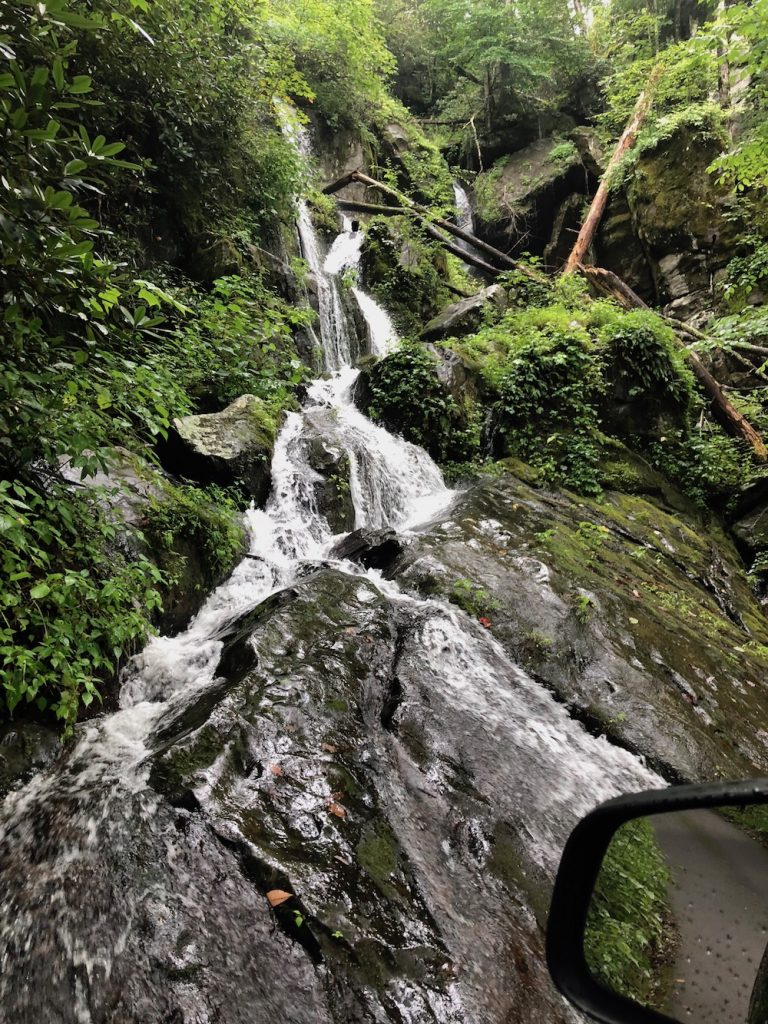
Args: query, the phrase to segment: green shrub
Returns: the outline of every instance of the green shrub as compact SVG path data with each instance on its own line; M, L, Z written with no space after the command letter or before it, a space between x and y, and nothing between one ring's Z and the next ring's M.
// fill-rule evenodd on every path
M3 703L10 713L21 703L34 704L39 711L51 711L70 728L81 704L87 706L99 695L99 684L115 673L122 659L136 651L149 634L153 612L160 608L163 575L149 560L119 550L120 528L113 515L106 515L96 493L79 494L51 480L36 488L0 480L0 559L3 583L0 587L0 679Z
M718 428L688 431L675 430L656 440L635 439L635 447L644 453L651 464L662 472L696 503L702 507L722 501L748 482L752 473L750 453L745 443L724 435Z
M418 342L405 342L396 350L371 368L368 379L370 398L367 411L370 417L403 434L408 440L425 448L439 461L451 460L458 462L472 459L479 449L479 424L474 407L460 409L439 380L434 357Z
M581 332L571 327L563 331L551 326L536 331L517 350L500 381L497 419L506 443L507 452L521 457L542 473L544 479L564 484L582 493L596 495L601 492L598 466L600 451L596 436L598 424L597 406L603 390L600 361Z
M173 486L165 483L162 498L152 497L144 513L143 530L152 548L160 553L160 562L165 574L165 586L172 586L180 579L184 571L185 550L193 549L199 556L205 573L204 585L209 588L216 584L234 565L243 552L244 535L241 518L242 509L235 494L215 485L202 488L191 486Z
M668 898L669 874L650 822L644 818L623 825L613 838L599 875L590 909L585 936L585 953L591 972L607 987L645 1005L654 1005L655 987L658 976L658 962L665 956L670 939L668 922L672 918Z
M638 310L626 313L619 313L609 322L604 322L597 332L606 376L625 397L631 400L641 398L644 411L650 419L661 413L672 413L676 418L686 420L696 398L695 378L672 329L651 311Z

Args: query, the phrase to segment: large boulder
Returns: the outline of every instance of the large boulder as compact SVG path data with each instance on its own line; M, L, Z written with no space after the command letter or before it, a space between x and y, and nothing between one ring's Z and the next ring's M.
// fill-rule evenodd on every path
M508 473L482 481L464 493L455 506L413 540L388 574L424 595L438 595L470 605L512 656L555 692L591 728L642 754L668 777L695 780L763 774L768 766L768 704L766 647L768 623L748 583L741 559L719 525L705 522L678 501L673 509L651 479L655 497L608 492L601 502L539 488L529 472L510 461Z
M160 447L161 462L169 472L201 483L214 483L224 486L237 485L260 505L268 497L271 482L270 467L276 432L276 425L272 414L260 398L248 394L240 397L220 412L182 417L175 420L167 442Z
M579 149L574 143L550 137L536 141L525 148L502 158L489 170L478 175L474 188L478 235L505 251L519 243L520 249L542 256L551 241L556 215L561 203L571 194L584 191L589 180L589 173L583 164Z
M732 256L739 228L731 215L731 202L726 189L718 185L715 176L708 173L707 168L720 151L717 141L683 127L672 137L640 155L626 190L635 230L651 264L660 302L669 314L682 319L704 320L715 307L714 287Z
M491 306L495 306L499 309L503 308L505 300L505 291L498 285L493 285L471 296L449 305L440 312L426 325L421 334L422 340L430 342L471 333L477 330L481 324L484 311Z

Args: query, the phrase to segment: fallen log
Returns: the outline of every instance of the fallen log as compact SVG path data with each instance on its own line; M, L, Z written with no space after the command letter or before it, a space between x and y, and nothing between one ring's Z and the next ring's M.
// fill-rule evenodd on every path
M533 270L517 262L506 254L447 220L433 217L427 208L404 195L392 187L373 178L361 171L356 170L331 183L323 189L323 193L331 195L354 183L363 184L395 199L419 219L431 223L475 248L506 268L517 270L540 283L547 283L549 279L543 274Z
M423 217L417 217L418 221L427 233L436 240L448 251L467 264L492 276L497 276L501 271L472 253L466 251L455 245L427 220ZM349 200L337 200L338 208L346 212L354 212L388 216L405 216L412 215L414 211L401 207L392 207Z
M337 199L338 208L346 212L352 212L363 213L373 215L396 216L403 216L407 212L401 207L395 207L358 201L342 199Z
M622 134L609 161L594 197L587 216L582 226L570 255L563 269L563 275L575 272L584 261L597 231L609 199L609 185L613 170L623 156L633 145L651 107L656 85L661 75L662 67L658 63L653 70L643 91L638 99L629 123Z
M712 415L726 432L745 441L750 447L756 460L762 463L768 461L768 451L761 436L729 400L716 380L704 365L699 355L688 346L681 335L698 340L707 340L707 336L692 325L676 321L669 317L662 318L672 327L698 381L709 398ZM627 309L650 307L621 279L614 273L605 269L578 264L574 269L581 272L598 293L611 298Z
M433 225L426 220L422 220L421 223L426 233L436 240L449 252L464 262L494 277L498 276L501 272L498 267L493 266L475 255L464 250L452 243Z

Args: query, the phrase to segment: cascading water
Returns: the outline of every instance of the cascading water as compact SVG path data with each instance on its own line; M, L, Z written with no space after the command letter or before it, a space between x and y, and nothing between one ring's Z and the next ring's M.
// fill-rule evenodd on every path
M458 227L469 233L474 234L474 217L467 191L457 182L453 182L454 195L457 214L456 222Z
M289 413L277 439L272 466L273 491L265 509L247 512L250 553L210 598L183 634L153 639L124 674L119 711L79 727L75 745L53 767L7 798L0 812L0 964L0 1020L25 1024L34 1020L88 1024L115 1019L98 1001L129 940L143 926L119 886L126 849L141 860L129 838L139 821L146 837L143 858L162 855L163 872L175 872L177 855L169 847L173 816L147 784L153 754L199 721L197 709L215 705L216 677L226 629L246 612L300 580L303 565L327 560L337 537L316 506L317 475L308 458L307 429L320 415L328 439L347 453L356 526L412 529L449 506L454 496L426 452L372 423L355 408L351 398L357 372L350 364L354 337L341 300L344 274L358 275L363 234L348 222L326 255L303 203L298 218L303 251L317 282L320 335L328 376L312 384L302 411ZM553 698L514 664L487 632L451 606L413 598L371 571L366 579L414 624L414 664L437 680L445 710L470 737L475 725L491 726L498 740L493 772L515 799L508 812L519 821L531 859L551 873L569 822L600 798L658 782L635 757L589 735ZM351 286L367 324L371 351L382 356L397 339L389 316L356 282ZM190 892L173 897L186 905L218 898L229 908L224 892L217 898L214 884L190 881ZM170 1016L162 1020L262 1020L262 1016L204 1016L190 995L190 1017ZM134 967L139 989L152 972L151 959ZM150 982L142 1019L158 1019ZM232 951L241 938L221 935L216 946ZM336 560L337 569L361 579L361 568ZM411 1020L404 1000L391 1019ZM152 866L139 864L152 892ZM275 1021L314 1019L309 1015L277 1017ZM162 932L162 912L152 927ZM156 900L170 899L165 889Z
M455 206L457 211L456 220L457 226L467 232L474 235L475 231L474 216L468 194L462 185L454 180L453 186ZM456 243L464 252L482 258L482 253L477 252L471 243L459 239ZM467 272L474 276L479 276L479 272L468 265Z

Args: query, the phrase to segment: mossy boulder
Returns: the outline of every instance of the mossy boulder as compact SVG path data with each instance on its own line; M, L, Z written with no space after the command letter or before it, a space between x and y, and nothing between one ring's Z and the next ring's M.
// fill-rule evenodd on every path
M707 169L721 150L717 138L683 127L671 138L640 154L626 190L635 230L651 264L660 301L672 315L684 319L702 317L716 306L713 283L732 257L739 227L732 215L732 203L726 190Z
M703 779L764 773L768 764L768 691L768 623L750 587L741 560L719 523L702 519L678 497L671 506L664 494L607 492L602 501L546 490L529 473L527 483L513 462L466 492L455 506L411 544L391 572L418 592L453 599L456 580L467 580L484 592L487 624L506 649L558 695L590 727L643 754L670 778Z
M236 485L261 505L266 499L271 486L270 463L278 426L274 412L263 400L253 395L243 395L220 412L182 417L175 420L167 442L161 446L161 459L168 472L205 484Z
M430 342L471 333L481 325L484 312L489 308L495 307L500 310L504 307L506 299L504 289L497 285L493 285L473 295L450 304L440 311L424 328L421 333L421 340Z
M557 210L567 196L584 190L586 173L577 145L567 140L550 137L533 142L525 148L499 159L493 167L477 176L473 189L478 234L504 251L525 236L525 250L541 256L550 242Z

